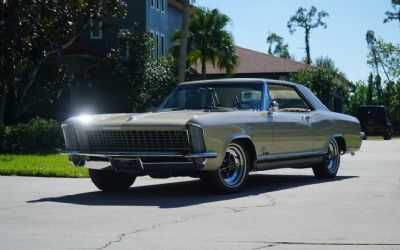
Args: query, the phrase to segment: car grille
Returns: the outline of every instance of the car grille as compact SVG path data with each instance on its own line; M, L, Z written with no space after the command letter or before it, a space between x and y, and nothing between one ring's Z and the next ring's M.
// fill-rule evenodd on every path
M155 152L190 152L190 146L187 131L121 131L99 130L97 131L88 131L87 133L89 148L94 151L118 151Z

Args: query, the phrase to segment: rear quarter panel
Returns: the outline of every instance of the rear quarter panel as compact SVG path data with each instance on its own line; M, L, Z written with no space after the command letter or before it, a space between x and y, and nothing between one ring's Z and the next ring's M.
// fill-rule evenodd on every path
M331 139L335 137L343 137L346 143L346 147L349 152L355 151L359 149L361 145L362 139L360 136L361 129L359 121L354 117L347 115L339 113L328 111L316 111L314 118L313 124L315 136L314 141L314 150L327 150L328 145Z

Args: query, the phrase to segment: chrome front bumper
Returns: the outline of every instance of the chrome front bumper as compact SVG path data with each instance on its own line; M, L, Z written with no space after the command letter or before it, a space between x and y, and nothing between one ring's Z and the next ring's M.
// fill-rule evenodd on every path
M132 153L128 152L89 152L70 150L60 151L61 154L68 155L71 162L76 166L84 167L92 169L106 169L111 167L117 170L113 163L115 160L129 162L135 159L137 166L134 172L151 172L180 171L186 171L201 170L205 165L206 159L215 158L219 155L214 152L209 152L189 154L183 154L171 152L136 152Z
M72 156L83 156L104 157L108 158L109 157L123 157L130 158L153 157L182 157L187 159L204 158L215 158L219 155L218 154L214 152L209 152L189 154L185 155L177 153L171 152L132 152L134 153L126 152L93 152L73 151L75 150L71 151L65 150L67 151L60 151L61 154Z

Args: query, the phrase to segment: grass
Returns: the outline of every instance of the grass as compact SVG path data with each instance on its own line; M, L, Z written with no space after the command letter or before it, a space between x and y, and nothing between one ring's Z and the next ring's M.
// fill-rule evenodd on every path
M0 175L34 176L47 177L66 177L79 178L88 177L88 173L87 169L73 167L66 156L56 154L42 155L26 155L4 154L0 154Z

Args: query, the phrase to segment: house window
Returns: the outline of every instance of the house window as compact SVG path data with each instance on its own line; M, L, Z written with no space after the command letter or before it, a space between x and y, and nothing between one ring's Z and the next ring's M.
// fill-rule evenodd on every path
M155 6L155 0L150 0L151 6L151 8L154 8Z
M91 23L90 25L92 30L90 32L90 38L93 39L102 39L103 32L102 29L102 21L96 22L91 21Z
M165 12L165 0L160 0L160 3L161 7L160 5L161 9L161 12Z
M156 35L155 44L156 42L156 58L159 58L160 56L160 45L159 47L160 40L160 36L158 32Z
M160 10L160 0L155 0L156 2L156 9L159 10Z
M165 36L163 35L161 35L160 46L161 55L164 56L165 54Z
M127 40L126 43L121 45L120 47L121 51L121 52L120 56L126 60L130 59L129 58L129 44ZM129 33L129 29L121 29L119 30L120 34L125 34Z

